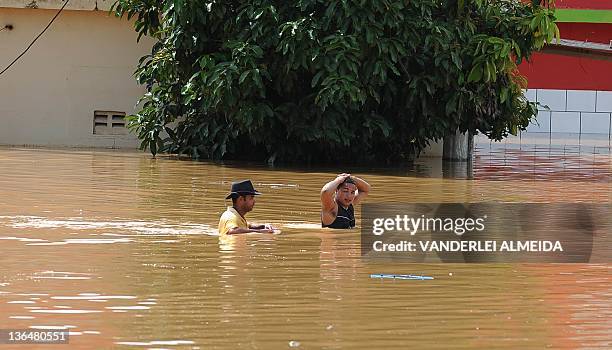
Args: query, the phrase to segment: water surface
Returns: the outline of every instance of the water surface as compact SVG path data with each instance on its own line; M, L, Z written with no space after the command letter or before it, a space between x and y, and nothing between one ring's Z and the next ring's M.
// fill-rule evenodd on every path
M375 263L360 259L358 230L341 232L319 229L319 193L321 186L341 172L351 172L364 178L374 187L368 202L560 202L611 203L611 152L569 152L559 149L503 149L480 145L473 164L467 167L443 165L438 160L420 160L414 166L390 169L270 167L232 163L221 164L186 161L134 152L0 148L0 244L0 328L66 329L71 332L70 345L26 346L30 349L68 348L75 349L160 349L366 349L389 348L471 349L475 348L522 349L560 348L583 349L612 348L612 309L611 266L591 264L530 265L510 264L484 265ZM278 235L247 235L220 240L216 233L218 218L230 201L223 200L232 180L250 178L262 193L248 221L273 223L283 231ZM423 274L435 277L430 282L370 279L371 273Z

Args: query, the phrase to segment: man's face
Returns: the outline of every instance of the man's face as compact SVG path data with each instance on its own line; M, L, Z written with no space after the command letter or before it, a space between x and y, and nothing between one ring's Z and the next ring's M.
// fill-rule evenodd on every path
M239 196L237 205L238 204L242 210L242 211L246 213L252 211L255 204L255 195L248 195L244 196Z
M353 202L357 189L357 187L353 184L349 183L345 183L339 188L338 189L336 193L336 198L337 202L341 204L342 206L347 207Z

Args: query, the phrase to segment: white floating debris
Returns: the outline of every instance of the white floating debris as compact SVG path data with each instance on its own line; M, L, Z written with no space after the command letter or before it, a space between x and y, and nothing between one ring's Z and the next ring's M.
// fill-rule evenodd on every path
M60 326L44 325L40 325L38 326L31 326L28 328L32 329L51 330L65 330L69 328L68 326L64 325Z
M99 310L80 310L74 309L76 310L60 309L55 310L53 309L38 309L36 310L32 310L29 312L38 313L43 313L64 314L81 314L96 313L100 313L104 311Z
M79 296L57 296L51 297L51 299L60 300L91 300L89 301L97 300L120 299L136 299L136 296L123 296L119 295L115 296L109 295L87 295L79 294Z
M91 279L91 277L77 276L32 276L33 279L52 279L71 280L86 280Z
M106 309L115 310L147 310L151 308L147 306L112 306L110 307L105 307Z
M29 243L25 245L32 246L51 246L62 245L66 245L69 243L65 242L50 242L46 243Z
M20 216L6 218L10 219L9 227L17 228L62 228L74 230L108 229L116 231L130 232L139 235L200 235L204 234L209 235L215 235L214 230L210 225L191 223L170 223L159 221L155 222L141 221L87 221L82 219L82 217L67 218L64 220L51 220L42 217ZM67 244L64 242L56 242L48 244L41 243L35 245L46 245Z
M65 240L66 243L71 244L103 244L124 243L128 243L133 241L133 240L125 238L121 238L119 239L69 239Z
M36 293L19 293L21 294L17 294L15 295L24 296L47 296L50 294Z
M24 301L18 300L20 301L8 301L7 304L34 304L37 302L33 301Z
M167 340L163 341L159 341L141 342L117 342L114 344L122 345L141 346L162 345L187 345L196 344L192 341L180 340Z

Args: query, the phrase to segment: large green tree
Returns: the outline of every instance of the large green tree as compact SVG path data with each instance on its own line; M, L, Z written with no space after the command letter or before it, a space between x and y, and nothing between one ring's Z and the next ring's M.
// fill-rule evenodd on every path
M457 130L483 133L496 141L527 127L537 108L521 95L526 84L516 65L559 35L549 3L512 0L279 0L117 0L112 11L117 15L133 19L138 33L157 39L151 53L140 60L135 77L148 88L137 114L131 117L132 125L142 142L154 154L160 151L190 155L195 158L340 161L359 160L398 160L412 157L431 142Z

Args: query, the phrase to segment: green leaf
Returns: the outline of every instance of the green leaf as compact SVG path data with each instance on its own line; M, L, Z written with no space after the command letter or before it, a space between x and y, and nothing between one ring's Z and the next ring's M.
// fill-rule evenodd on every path
M247 77L249 75L250 71L246 71L242 73L239 78L239 84L242 84Z
M470 72L468 76L468 83L481 81L480 80L482 79L483 71L482 66L480 65L475 65Z
M319 71L313 78L311 82L311 87L315 87L320 79L323 75L324 72L323 71Z
M149 143L149 147L152 155L155 156L156 156L157 152L157 144L156 140L150 140Z

